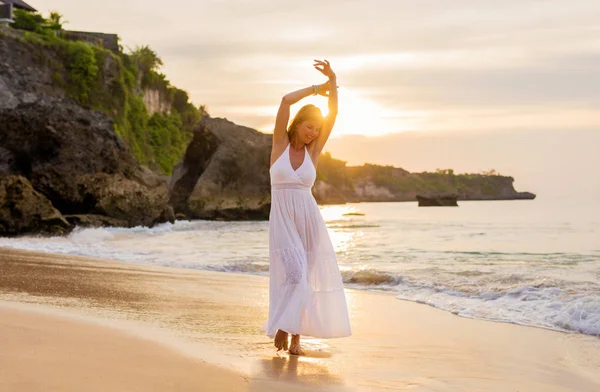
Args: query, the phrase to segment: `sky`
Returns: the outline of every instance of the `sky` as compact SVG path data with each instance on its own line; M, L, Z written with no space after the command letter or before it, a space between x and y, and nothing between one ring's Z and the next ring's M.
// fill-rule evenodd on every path
M64 15L67 29L118 33L124 46L150 45L165 62L161 70L174 85L188 91L195 105L206 104L212 117L223 117L240 124L271 133L280 98L291 91L325 81L312 67L312 59L328 59L339 77L340 109L336 126L326 149L349 164L375 163L396 165L411 171L432 171L438 168L452 168L458 173L493 169L514 177L517 190L555 197L578 197L583 194L600 198L600 103L600 0L411 0L329 1L233 0L193 1L122 0L87 3L79 0L33 0L28 2L44 14L53 9ZM314 103L326 110L326 98L308 98L294 106L296 111L305 103Z

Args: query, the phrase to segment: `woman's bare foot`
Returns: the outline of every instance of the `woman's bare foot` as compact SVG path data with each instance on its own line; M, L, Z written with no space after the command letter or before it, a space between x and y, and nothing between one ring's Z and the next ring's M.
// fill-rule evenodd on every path
M288 333L282 330L278 330L274 339L274 346L279 350L277 351L284 350L288 350Z
M289 349L289 353L293 355L305 355L305 353L302 349L300 343L300 335L292 335L291 344Z

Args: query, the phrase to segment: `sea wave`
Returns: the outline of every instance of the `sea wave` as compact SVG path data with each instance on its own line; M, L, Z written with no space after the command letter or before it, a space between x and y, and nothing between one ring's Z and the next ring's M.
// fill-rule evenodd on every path
M198 266L199 269L222 272L229 272L242 273L263 275L267 275L269 271L269 265L264 263L249 261L235 261L219 264L214 264L202 266Z
M380 285L389 286L395 286L399 284L403 281L402 277L394 274L373 269L360 269L358 270L346 270L341 272L342 276L343 282L347 284L356 284L366 286L376 286Z
M598 287L570 287L564 282L546 282L537 284L507 285L505 289L486 290L483 286L472 289L460 289L438 285L416 284L401 284L396 287L398 294L396 298L426 304L465 317L504 322L568 332L574 331L590 335L600 335L600 299Z
M348 269L341 272L344 283L353 288L384 290L395 292L398 299L425 304L465 317L504 322L568 332L573 331L591 335L600 335L600 288L594 284L588 286L570 287L571 282L543 279L537 282L528 277L515 274L508 274L504 276L491 276L487 273L468 273L469 277L484 277L475 285L467 282L445 286L438 283L423 283L414 278L375 269ZM242 261L208 266L203 269L216 271L259 274L264 275L268 274L268 264L249 261ZM456 276L465 276L464 271L457 271Z
M593 250L583 254L554 252L542 254L526 252L430 251L408 248L397 252L376 254L373 250L360 260L353 254L340 256L341 277L348 287L370 290L384 290L395 293L398 299L414 301L452 312L460 316L519 324L563 331L575 331L591 335L600 335L600 284L596 283L600 275L594 264L582 263L586 261L599 261ZM180 221L174 224L167 223L150 228L99 228L77 229L66 237L47 238L43 237L0 238L0 246L37 251L88 256L146 264L268 276L268 252L259 249L254 256L248 256L252 249L243 247L230 249L232 242L223 242L225 237L237 239L238 234L266 230L266 224L196 221ZM199 248L179 246L183 243L192 244L209 234L203 231L209 231L218 248ZM442 254L471 256L467 259L448 258ZM411 259L404 263L397 262L409 254ZM563 275L566 267L574 274ZM579 263L578 269L570 269L573 263ZM376 255L376 260L364 258Z

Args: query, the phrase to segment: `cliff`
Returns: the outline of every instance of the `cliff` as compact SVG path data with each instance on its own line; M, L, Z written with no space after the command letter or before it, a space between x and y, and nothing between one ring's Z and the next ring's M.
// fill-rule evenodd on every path
M237 125L225 119L206 116L194 130L194 136L181 163L176 166L170 184L171 193L170 202L176 213L182 213L192 218L211 219L268 219L270 200L269 161L271 146L271 136L246 127ZM354 202L415 201L417 195L458 194L458 200L495 200L532 199L536 196L527 192L517 192L513 186L514 178L497 175L463 174L456 175L450 170L433 173L411 173L401 168L368 164L361 166L346 166L345 162L333 158L328 154L323 154L319 160L313 194L320 204Z
M268 170L271 144L271 137L250 128L239 126L227 120L205 116L195 130L193 139L186 151L183 161L175 168L171 181L171 195L170 202L176 213L183 213L191 218L208 219L268 219L270 204L270 179Z
M45 35L8 28L0 28L1 52L0 74L6 97L1 98L7 107L16 104L15 99L34 101L36 96L67 98L84 108L103 112L113 120L115 132L125 141L138 161L154 171L170 176L174 166L181 158L192 136L192 130L201 117L201 112L189 100L187 93L170 85L165 76L156 71L163 62L149 47L139 47L131 53L114 52L101 46L73 40L72 35L67 34L68 39L50 35ZM7 88L13 92L6 93Z
M162 62L150 48L143 47L128 55L81 42L0 27L0 236L28 233L67 233L76 225L148 226L174 219L174 212L190 218L211 219L267 219L270 206L269 163L271 136L220 118L212 118L191 104L185 91L173 87L156 69ZM512 177L474 174L455 174L450 170L433 173L412 173L400 168L372 165L352 166L325 154L320 157L313 194L319 203L337 203L367 201L414 201L417 194L457 193L460 200L478 200L534 198L534 194L514 191Z
M0 29L0 235L14 235L26 233L67 233L75 224L128 226L152 225L168 218L168 198L167 177L154 173L141 165L125 140L114 131L126 111L129 91L122 82L123 70L121 60L109 52L83 44L52 39L48 41L34 34L29 35L8 29ZM83 71L90 65L80 58L92 59L85 54L92 53L97 74L90 80ZM94 110L93 106L101 107L105 110ZM83 62L87 67L76 67Z
M458 196L458 200L501 200L534 199L535 195L528 192L519 192L514 189L514 178L509 176L476 174L467 173L461 174L456 174L451 170L441 170L434 172L411 173L401 168L368 164L360 166L346 166L344 162L328 157L319 166L321 176L329 185L328 189L337 189L337 194L332 198L327 194L317 194L316 196L322 203L337 202L341 199L347 202L382 202L415 201L418 195L433 197L437 195L452 194Z

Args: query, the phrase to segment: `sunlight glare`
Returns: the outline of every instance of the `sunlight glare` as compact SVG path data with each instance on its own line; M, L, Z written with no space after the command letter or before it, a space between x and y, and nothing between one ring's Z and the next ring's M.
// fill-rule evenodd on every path
M359 231L348 230L347 225L352 223L354 219L353 217L349 217L345 214L354 213L360 213L360 210L354 206L344 205L329 205L320 207L322 216L327 223L329 235L330 237L336 253L346 252L355 245L355 237L364 235Z
M387 120L391 118L395 118L399 117L399 112L387 109L374 102L363 97L356 91L347 88L339 87L339 110L333 135L331 136L346 134L356 134L372 136L380 135L393 132L400 132L406 130L401 127L392 127L392 122ZM321 109L323 115L327 115L328 111L328 98L320 96L309 96L299 104L293 106L291 112L290 118L293 118L300 108L306 104L313 104Z
M356 207L347 205L323 205L325 206L320 206L320 210L323 218L326 222L340 220L344 218L344 214L351 213L355 213L360 211Z

